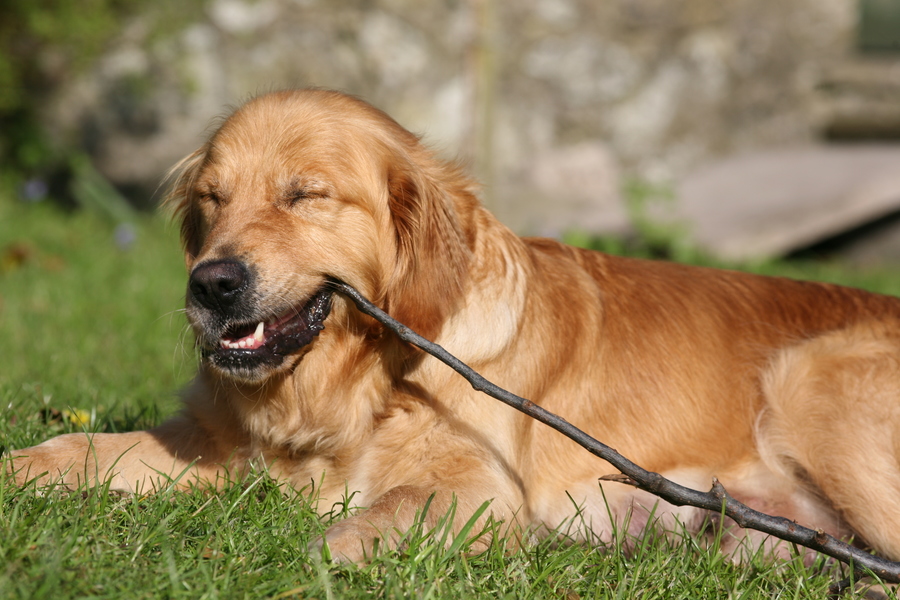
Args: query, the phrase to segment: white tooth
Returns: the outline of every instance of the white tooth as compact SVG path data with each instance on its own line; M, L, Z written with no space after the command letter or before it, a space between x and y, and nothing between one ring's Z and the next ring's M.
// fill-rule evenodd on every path
M252 337L259 342L264 342L264 322L260 321Z

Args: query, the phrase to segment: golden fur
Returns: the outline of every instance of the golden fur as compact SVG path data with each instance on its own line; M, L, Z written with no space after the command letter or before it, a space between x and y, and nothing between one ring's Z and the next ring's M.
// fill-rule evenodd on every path
M298 489L312 484L323 511L352 490L354 503L367 509L327 530L326 539L336 557L359 561L380 535L393 544L433 493L429 518L436 519L457 499L458 526L487 499L493 516L532 530L565 526L581 511L570 534L608 539L614 524L640 531L654 510L655 498L620 483L597 483L613 469L558 433L475 391L452 370L406 345L335 294L321 334L283 354L218 348L246 337L256 321L265 321L265 344L294 335L316 319L279 324L327 296L327 278L344 280L407 325L439 343L494 382L551 410L643 466L689 486L706 489L716 476L733 496L757 508L863 541L891 558L900 559L900 437L895 435L900 403L900 300L840 287L608 256L547 240L518 238L479 205L474 184L455 167L440 161L388 116L359 100L329 91L307 90L266 94L233 113L204 146L179 164L170 201L180 216L190 282L187 314L206 353L180 415L150 431L120 434L66 435L14 454L19 484L37 475L69 485L112 478L112 489L145 490L166 484L163 475L179 476L180 487L246 472L254 461ZM660 503L653 514L664 524L701 528L705 514Z

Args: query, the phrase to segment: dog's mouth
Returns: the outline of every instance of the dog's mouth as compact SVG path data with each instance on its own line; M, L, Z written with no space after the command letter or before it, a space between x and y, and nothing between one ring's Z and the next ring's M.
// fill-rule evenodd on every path
M274 367L281 363L285 357L308 345L325 327L324 323L331 310L333 290L322 288L302 305L291 307L265 320L230 325L219 338L217 344L204 348L204 355L208 356L216 366L225 371L246 379L256 379L251 375L261 367Z

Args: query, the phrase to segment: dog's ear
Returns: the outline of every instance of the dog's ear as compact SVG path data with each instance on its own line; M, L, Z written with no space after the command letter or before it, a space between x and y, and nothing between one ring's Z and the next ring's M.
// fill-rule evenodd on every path
M477 204L468 181L451 166L439 164L421 165L407 159L394 161L390 166L388 176L390 211L397 238L398 256L393 279L386 293L386 308L394 318L426 337L434 340L445 321L459 306L463 300L471 257L467 231L471 231L471 212Z
M171 168L165 179L171 182L169 189L163 202L163 206L173 209L174 217L181 220L181 238L185 254L185 260L189 269L200 249L202 243L201 218L194 191L196 180L207 154L207 147L202 147L184 158Z

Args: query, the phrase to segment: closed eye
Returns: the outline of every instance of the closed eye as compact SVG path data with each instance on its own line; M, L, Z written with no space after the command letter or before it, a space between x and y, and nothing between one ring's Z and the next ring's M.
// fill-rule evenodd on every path
M295 204L301 201L306 200L310 198L309 192L303 188L298 190L293 190L288 196L288 200L291 205Z
M198 195L200 201L214 204L218 206L222 205L224 201L223 197L219 193L215 191L208 191L206 192L200 192Z
M326 198L328 194L326 190L317 186L306 185L301 187L291 189L287 196L287 200L290 205L293 206L303 201L306 201L314 199Z

